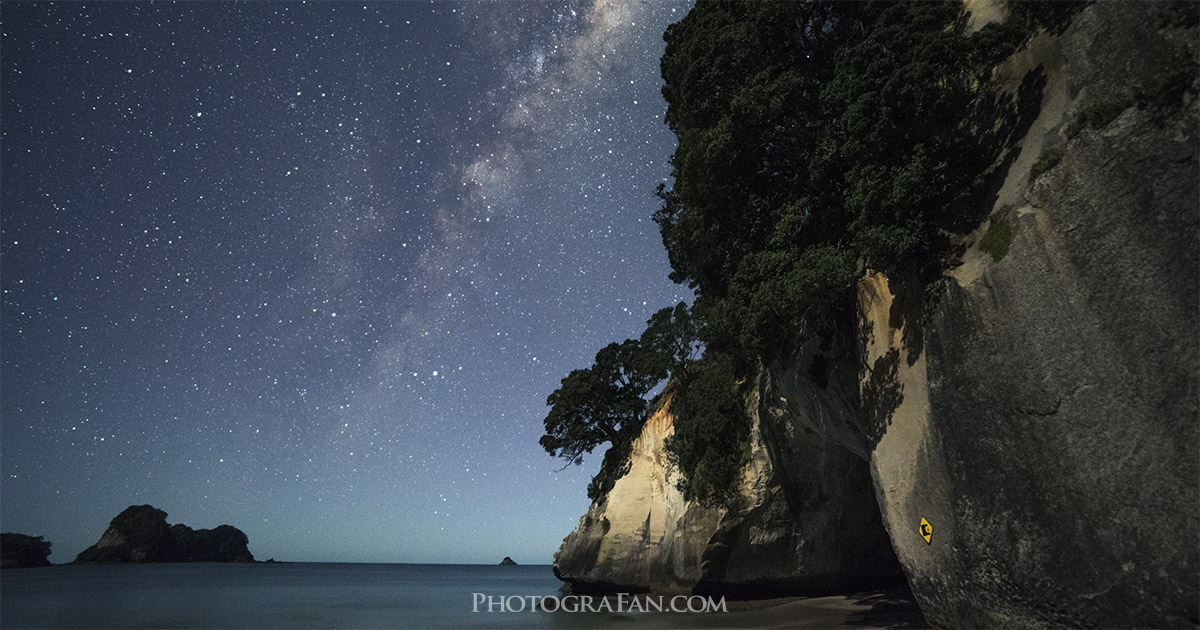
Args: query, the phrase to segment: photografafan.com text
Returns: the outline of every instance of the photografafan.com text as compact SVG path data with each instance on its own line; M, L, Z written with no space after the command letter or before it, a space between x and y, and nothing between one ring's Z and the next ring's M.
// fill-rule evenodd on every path
M473 603L471 612L514 613L527 611L540 612L568 612L648 613L652 612L697 613L727 612L724 595L718 599L696 595L657 596L620 593L607 597L584 595L549 596L529 595L494 596L481 593L472 593Z

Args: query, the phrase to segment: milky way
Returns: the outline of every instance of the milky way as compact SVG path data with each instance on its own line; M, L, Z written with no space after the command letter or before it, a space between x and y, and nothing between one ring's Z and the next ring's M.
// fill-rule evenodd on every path
M584 490L600 459L564 470L538 446L545 399L569 370L586 365L601 345L638 334L650 314L691 294L667 279L667 261L651 216L675 140L664 124L658 67L664 27L686 14L686 4L601 3L74 4L4 3L0 129L0 468L0 529L44 536L55 544L53 562L71 561L126 505L150 503L195 528L230 523L247 532L255 556L292 560L410 562L546 562L588 505Z

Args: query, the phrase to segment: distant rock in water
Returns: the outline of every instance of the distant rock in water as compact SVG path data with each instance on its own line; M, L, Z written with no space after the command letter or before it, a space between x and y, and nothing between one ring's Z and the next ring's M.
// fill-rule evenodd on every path
M505 557L499 564L502 566L516 566L517 562L516 564L510 557Z
M75 563L143 563L166 562L253 562L253 557L247 547L249 538L240 530L228 525L222 525L216 528L195 530L182 524L168 525L166 521L167 513L149 505L129 507L111 521L109 526L97 543L80 553Z
M51 554L51 543L45 540L40 536L33 536L17 533L1 533L0 538L0 569L22 568L52 566L47 557Z

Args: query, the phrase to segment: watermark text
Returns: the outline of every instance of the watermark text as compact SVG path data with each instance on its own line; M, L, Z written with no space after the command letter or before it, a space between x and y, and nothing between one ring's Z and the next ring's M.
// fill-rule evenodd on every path
M472 593L472 612L503 613L537 612L646 613L658 612L695 613L727 612L724 595L718 599L697 595L678 595L669 597L660 595L635 595L620 592L608 597L585 595L545 596L535 595L490 595L483 593Z

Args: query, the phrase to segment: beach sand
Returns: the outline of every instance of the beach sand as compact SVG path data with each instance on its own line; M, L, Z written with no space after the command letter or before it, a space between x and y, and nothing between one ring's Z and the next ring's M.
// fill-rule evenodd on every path
M924 628L928 626L908 591L890 591L872 591L849 595L753 601L729 601L729 614L722 616L722 627L737 628Z
M721 628L756 629L924 628L928 627L908 589L866 591L854 594L817 597L792 597L756 600L726 600L726 612L710 612L695 614L617 614L600 617L583 617L572 615L558 618L558 623L551 623L552 627L570 628L669 629L710 629Z

